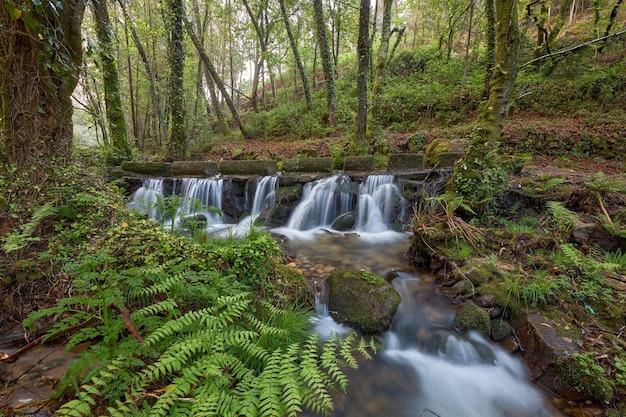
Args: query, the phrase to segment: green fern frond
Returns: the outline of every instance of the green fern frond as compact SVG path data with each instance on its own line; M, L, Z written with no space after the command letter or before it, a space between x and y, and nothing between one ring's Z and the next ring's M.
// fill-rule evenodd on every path
M571 230L574 226L580 222L578 214L570 210L563 206L562 202L552 201L548 201L546 205L548 213L552 216L553 221L558 229Z
M567 243L568 244L561 244L560 248L565 257L566 261L571 265L577 267L585 267L585 262L584 255L577 249L571 244Z
M171 312L177 309L179 306L175 300L168 299L152 304L146 306L131 313L131 320L137 320L149 316L158 315L165 312Z

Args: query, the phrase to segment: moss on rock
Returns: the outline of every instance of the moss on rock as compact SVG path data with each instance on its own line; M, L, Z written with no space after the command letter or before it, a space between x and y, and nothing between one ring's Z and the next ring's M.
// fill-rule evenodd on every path
M337 321L348 325L366 334L378 334L388 329L401 301L400 296L396 289L381 277L370 272L364 271L335 270L329 277L327 282L329 287L329 307L330 315Z
M462 332L473 330L477 331L486 337L490 337L491 331L491 323L489 315L486 311L472 303L466 303L457 312L454 321L455 326Z

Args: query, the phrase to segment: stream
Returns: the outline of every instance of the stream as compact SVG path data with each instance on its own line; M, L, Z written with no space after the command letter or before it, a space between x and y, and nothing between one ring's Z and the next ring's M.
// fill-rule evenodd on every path
M555 417L560 415L552 408L549 398L532 384L520 360L477 334L460 334L453 326L455 307L437 290L432 277L413 268L403 256L409 244L409 234L392 231L392 224L406 214L400 191L391 175L371 175L360 185L342 176L335 176L311 182L304 187L302 197L285 226L269 230L279 240L290 260L315 285L324 285L329 273L336 269L366 270L385 277L400 293L402 301L391 327L382 337L382 351L372 360L363 362L358 370L348 372L350 382L347 393L337 396L333 417L460 417ZM210 205L221 209L222 180L183 180L178 213L164 222L178 226L188 217L200 214L210 220L206 227L210 233L240 235L249 229L258 216L273 206L277 182L274 176L259 179L254 197L250 199L250 216L236 224L230 223L216 210L209 210ZM18 407L48 396L74 356L55 346L43 346L10 365L0 365L0 381L18 380L9 390L0 391L0 405ZM163 196L160 180L146 180L143 187L134 194L129 205L152 218L162 216L155 207L158 198ZM351 330L335 322L329 315L324 300L317 300L315 327L322 337ZM355 216L353 230L340 232L331 228L337 219L351 213ZM30 414L47 415L44 411L36 409Z

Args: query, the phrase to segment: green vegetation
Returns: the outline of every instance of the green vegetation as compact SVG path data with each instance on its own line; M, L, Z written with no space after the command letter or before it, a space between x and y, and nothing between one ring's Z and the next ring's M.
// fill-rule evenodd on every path
M85 181L70 169L62 172L65 182L56 184L47 191L43 204L24 214L30 220L3 240L3 249L10 256L3 268L7 272L5 286L33 278L23 270L53 269L47 274L62 275L73 291L52 305L32 313L23 324L32 329L44 317L59 317L43 339L67 338L66 349L87 343L88 347L72 365L58 392L65 399L55 415L152 415L293 416L305 409L327 414L333 407L330 392L347 389L347 380L342 368L358 366L355 354L368 358L375 347L351 335L344 339L332 338L320 344L317 334L310 332L310 295L301 275L281 265L279 246L269 234L253 230L245 239L192 239L175 235L123 208L120 196L90 176ZM53 220L55 225L43 234L41 228ZM33 251L36 244L43 248L39 253Z

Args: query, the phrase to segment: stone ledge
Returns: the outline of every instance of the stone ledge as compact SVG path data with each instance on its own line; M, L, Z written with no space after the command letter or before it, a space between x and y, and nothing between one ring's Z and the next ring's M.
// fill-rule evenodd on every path
M388 161L387 169L391 171L418 171L422 169L424 156L423 154L411 153L404 154L390 154Z
M333 165L333 159L329 157L316 157L314 158L294 158L284 161L283 166L283 172L328 172L332 171Z
M246 160L242 161L221 161L218 165L218 170L221 175L259 175L263 176L276 174L277 170L277 162L274 160Z
M210 177L218 174L218 166L217 162L211 161L176 161L171 164L172 175L177 176L202 177Z

